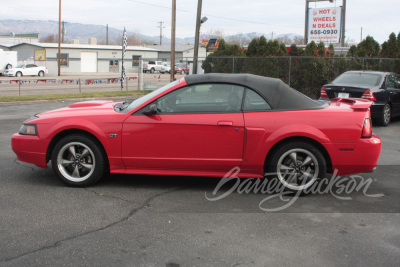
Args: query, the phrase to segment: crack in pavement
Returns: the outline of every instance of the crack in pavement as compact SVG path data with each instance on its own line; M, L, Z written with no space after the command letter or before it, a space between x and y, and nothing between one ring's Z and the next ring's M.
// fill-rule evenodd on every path
M105 226L83 233L79 234L69 237L57 241L51 245L44 246L38 249L24 253L23 254L2 260L0 262L8 262L22 257L31 254L44 250L50 249L58 246L62 244L61 243L75 239L83 236L105 230L118 224L126 221L138 212L143 209L149 207L150 202L157 198L176 191L184 189L184 187L177 187L179 188L175 188L162 192L161 192L150 197L145 201L144 200L143 204L138 207L131 210L128 215L125 216L120 219Z
M117 197L115 196L109 195L98 193L98 192L94 190L90 190L89 188L82 188L88 192L92 193L98 196L105 197L106 197L119 200L130 203L135 203L134 201L130 201L126 199Z

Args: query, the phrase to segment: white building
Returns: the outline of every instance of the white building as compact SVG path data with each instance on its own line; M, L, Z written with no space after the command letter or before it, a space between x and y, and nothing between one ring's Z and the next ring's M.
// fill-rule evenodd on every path
M121 46L99 45L73 44L61 44L61 73L97 73L120 72L121 68L122 50ZM49 76L58 75L58 69L57 61L58 53L58 43L21 43L7 47L9 50L18 52L18 63L32 63L47 67ZM128 46L126 52L124 60L124 64L126 72L138 72L139 58L158 58L158 50L136 46Z
M121 72L122 46L104 45L72 44L61 44L61 73L98 73ZM18 64L30 63L42 66L46 66L49 72L48 75L53 76L58 74L58 67L57 63L58 53L58 43L18 43L20 44L2 46L3 50L18 51ZM170 46L166 47L154 46L128 46L125 54L124 63L125 69L127 73L138 72L140 59L147 60L159 60L170 61ZM193 62L194 46L176 46L176 62ZM205 47L199 47L199 58L206 57Z

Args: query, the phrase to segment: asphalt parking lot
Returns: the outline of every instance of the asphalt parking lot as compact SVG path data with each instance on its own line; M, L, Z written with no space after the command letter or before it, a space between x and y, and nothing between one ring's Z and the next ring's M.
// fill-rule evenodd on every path
M220 200L211 201L213 191L221 179L214 178L112 175L93 187L85 188L69 188L57 179L50 168L46 170L16 161L16 157L10 146L11 135L18 130L22 122L33 114L47 110L67 106L72 102L47 102L39 103L0 105L0 266L88 266L217 266L314 265L333 266L342 265L365 266L381 265L397 267L400 263L400 137L400 120L396 120L388 127L374 127L374 131L383 139L383 148L378 168L374 173L360 174L361 179L371 182L368 188L343 194L333 191L322 194L317 193L297 198L289 197L280 198L270 194L233 192ZM275 212L266 210L282 207ZM290 202L287 208L281 208Z

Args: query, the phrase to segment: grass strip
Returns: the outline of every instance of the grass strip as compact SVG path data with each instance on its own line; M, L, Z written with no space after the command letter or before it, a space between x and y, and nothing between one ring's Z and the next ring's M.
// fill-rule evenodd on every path
M108 97L131 96L142 96L152 91L144 90L146 91L124 91L102 92L90 92L80 93L58 94L36 95L11 96L0 96L0 102L10 102L27 101L50 100L68 99L79 98L95 98Z

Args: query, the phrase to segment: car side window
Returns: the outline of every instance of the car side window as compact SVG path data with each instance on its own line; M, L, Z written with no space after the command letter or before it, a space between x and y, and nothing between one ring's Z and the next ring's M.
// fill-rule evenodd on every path
M235 85L225 84L201 84L197 85L192 85L179 89L160 98L157 102L157 109L160 114L179 114L202 113L224 113L241 112L242 100L243 99L244 87Z
M244 104L243 111L248 112L263 111L270 110L271 108L269 104L257 93L254 91L250 89L246 89Z
M393 75L388 75L386 81L386 88L389 89L396 89L398 88L396 82L397 84L396 80L396 77Z
M399 75L395 75L395 77L396 89L400 89L400 76Z

